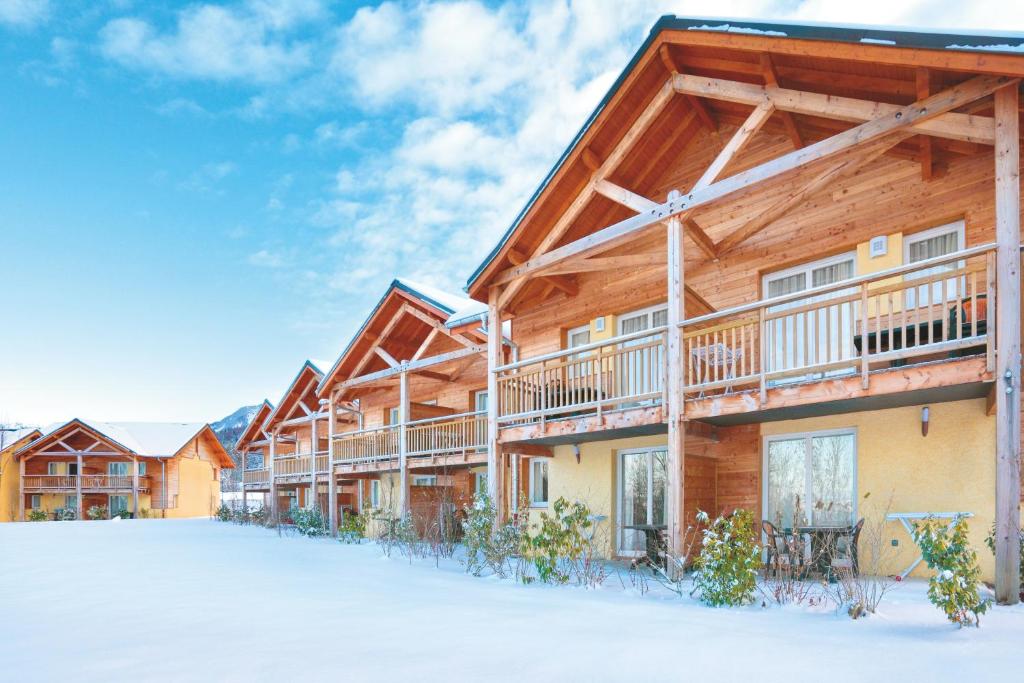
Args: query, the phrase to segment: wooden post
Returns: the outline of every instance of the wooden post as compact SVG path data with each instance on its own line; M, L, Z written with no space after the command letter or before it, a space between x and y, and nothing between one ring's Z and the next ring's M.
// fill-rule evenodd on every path
M399 437L399 506L400 516L405 518L409 510L409 478L407 456L407 426L410 406L409 402L408 371L403 361L403 368L400 374Z
M666 347L666 372L668 430L667 517L669 553L678 558L682 553L683 536L685 532L684 500L685 438L683 395L683 382L682 331L680 324L685 318L683 225L677 217L667 221L667 281L668 297ZM680 196L677 190L669 193L670 202Z
M996 341L996 412L995 575L996 599L1001 604L1019 603L1020 509L1021 400L1020 261L1020 215L1018 86L1014 84L995 91L995 199L997 258Z
M311 452L310 475L311 476L310 485L311 500L307 500L307 508L313 509L318 507L317 472L318 430L316 417L311 420Z
M504 519L503 494L504 492L501 446L498 439L498 419L499 401L495 368L502 364L502 325L498 302L501 292L499 288L493 287L489 291L487 322L487 354L488 368L487 389L488 393L487 404L487 454L488 494L496 510L496 523L501 524Z
M137 520L139 512L138 500L139 494L139 475L138 458L133 456L132 465L133 463L132 484L133 508L133 517Z
M19 491L18 514L18 521L25 521L25 501L24 494L25 458L21 458L19 461Z
M277 430L271 430L269 435L270 439L269 450L270 454L269 473L270 511L274 525L279 522L278 515L278 505L276 485L276 461L276 444Z
M83 459L81 453L78 453L76 457L77 468L76 485L76 519L80 520L83 519L82 481L83 473Z
M335 400L336 395L333 390L329 393L328 404L328 467L329 471L328 484L328 511L329 527L331 536L337 537L339 522L337 513L336 492L336 474L334 468L336 417Z
M242 509L242 514L247 514L247 492L245 478L245 473L247 469L248 452L248 448L245 448L240 454L239 463L241 470ZM152 495L152 487L151 489L151 497Z

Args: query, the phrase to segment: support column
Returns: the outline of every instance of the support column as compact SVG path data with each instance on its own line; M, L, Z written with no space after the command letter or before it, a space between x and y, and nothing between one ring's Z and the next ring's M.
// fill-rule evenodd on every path
M501 365L502 333L502 325L498 302L501 291L497 286L489 289L487 323L487 363L488 367L487 386L487 454L488 494L496 510L496 523L503 523L505 515L503 496L504 489L501 446L498 437L498 420L499 400L495 368Z
M80 520L84 518L83 509L82 487L83 467L83 459L81 453L78 453L76 457L77 468L76 483L76 519Z
M684 515L685 432L684 425L682 384L683 380L682 331L679 325L685 318L684 303L684 270L683 225L678 219L670 219L667 224L667 291L666 374L665 394L667 399L668 433L668 470L667 477L668 521L668 547L671 554L678 558L682 553L686 521ZM668 199L673 200L679 197L678 191L671 191Z
M272 430L269 435L270 440L269 449L270 456L269 471L270 513L274 524L278 524L278 504L275 472L276 444L277 430Z
M139 512L139 507L138 503L139 497L139 475L138 458L133 456L132 488L133 504L133 517L138 520Z
M242 511L243 514L247 514L248 510L247 505L247 492L245 479L248 461L248 448L246 448L240 453L239 464L241 471L241 475Z
M336 394L333 390L329 393L328 404L328 468L329 472L328 481L328 515L329 527L331 536L337 537L339 524L337 512L336 491L336 474L334 466L336 420L336 410L335 406Z
M18 510L18 521L25 521L24 476L25 478L25 458L21 458L19 461L19 487Z
M311 500L307 502L307 507L311 509L318 507L317 475L317 471L318 431L317 420L315 416L311 422L311 452L310 475L311 475L310 486Z
M1020 225L1019 134L1018 87L1017 83L995 91L995 204L997 257L996 340L996 481L995 504L995 588L997 603L1018 604L1020 580L1019 561L1021 423L1020 419L1021 361Z
M399 449L399 509L401 517L405 517L409 510L409 478L407 458L407 426L409 415L409 397L407 364L403 362L400 376L399 433L398 445Z

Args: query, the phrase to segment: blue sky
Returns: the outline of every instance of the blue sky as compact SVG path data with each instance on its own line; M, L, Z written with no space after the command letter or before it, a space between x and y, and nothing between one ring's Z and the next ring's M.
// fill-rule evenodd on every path
M668 0L531 0L523 3L419 2L360 3L319 0L251 0L175 3L0 0L0 255L4 328L0 334L0 420L45 423L77 416L113 420L211 420L282 391L306 357L334 359L395 274L456 291L513 218L657 19L663 13L1001 30L1024 30L1024 3L763 1L675 2Z

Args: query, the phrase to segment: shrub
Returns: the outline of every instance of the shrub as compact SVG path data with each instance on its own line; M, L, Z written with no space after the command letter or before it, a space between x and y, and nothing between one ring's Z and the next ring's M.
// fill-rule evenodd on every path
M117 512L113 517L116 517L120 519L131 519L132 514L129 510L125 509Z
M90 520L95 520L106 519L108 516L108 510L106 505L94 505L89 507L86 514Z
M248 512L248 518L252 523L260 525L266 525L269 517L269 511L267 507L261 504L260 506Z
M139 518L144 519L145 519L149 518L150 514L150 513L149 509L144 508L140 508L139 511Z
M317 537L327 535L327 527L322 513L319 507L307 508L292 507L289 514L295 526L297 531L303 535L311 537Z
M462 523L465 556L463 560L467 572L479 577L486 568L503 578L511 573L510 559L519 551L521 540L520 528L514 524L503 525L496 529L497 512L490 497L484 492L479 492L474 495L473 503L464 508L465 517Z
M226 503L222 502L216 512L216 517L219 521L226 522L232 520L232 510Z
M710 606L736 606L752 602L756 588L757 570L760 564L760 550L753 533L751 512L746 510L735 510L732 515L718 517L711 523L706 512L700 511L697 516L697 521L706 527L703 533L701 552L694 564L694 592L699 592L701 601Z
M343 515L339 530L339 541L346 543L358 543L366 536L367 520L367 515L351 513Z
M38 509L34 509L29 512L28 517L28 521L33 522L38 522L47 521L48 517L46 512Z
M1019 561L1020 573L1020 586L1019 588L1021 599L1024 600L1024 527L1018 531L1020 540L1020 557ZM995 554L995 523L993 523L990 533L985 539L985 543L993 554Z
M948 620L962 627L966 625L980 626L980 616L988 609L988 602L979 596L979 570L976 551L967 542L967 519L959 515L949 526L932 517L915 523L913 537L920 549L924 560L936 574L929 579L928 596L930 601L944 612Z
M64 507L66 508L61 508L55 511L55 516L58 521L72 521L78 518L75 508Z
M551 506L552 514L542 513L540 523L535 534L527 533L522 536L523 555L535 567L537 579L544 583L568 583L580 561L589 553L590 545L586 531L593 526L587 506L579 502L570 503L560 496ZM527 582L531 579L524 577Z

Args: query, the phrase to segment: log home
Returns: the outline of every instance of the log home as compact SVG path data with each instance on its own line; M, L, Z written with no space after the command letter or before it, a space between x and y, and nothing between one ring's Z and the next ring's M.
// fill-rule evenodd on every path
M327 406L329 443L334 472L332 483L348 500L342 501L341 509L388 508L411 515L421 529L437 518L438 504L445 503L456 509L469 502L486 479L486 383L485 335L480 321L483 308L475 302L405 280L395 280L317 388L318 394ZM331 529L338 530L339 505L329 507Z
M971 513L971 539L1001 602L1016 601L1020 508L1020 284L1019 88L1024 69L1021 39L741 22L710 26L707 21L664 16L492 253L469 279L468 293L488 308L487 444L490 494L508 506L509 478L519 471L509 454L547 446L555 456L530 459L526 490L538 510L559 496L584 500L603 517L611 555L643 553L649 530L666 528L669 545L678 553L697 509L715 512L741 507L782 525L846 525L889 508L892 537L903 552L889 571L902 571L917 553L900 523L921 514ZM983 550L983 537L996 524L996 559ZM509 325L518 360L507 360L502 332Z
M13 452L13 460L18 467L17 520L24 520L32 510L53 517L64 510L78 519L85 519L87 511L93 506L106 508L108 517L127 511L133 515L172 518L211 516L219 505L221 469L235 466L207 423L111 423L74 419L66 423L52 427Z

